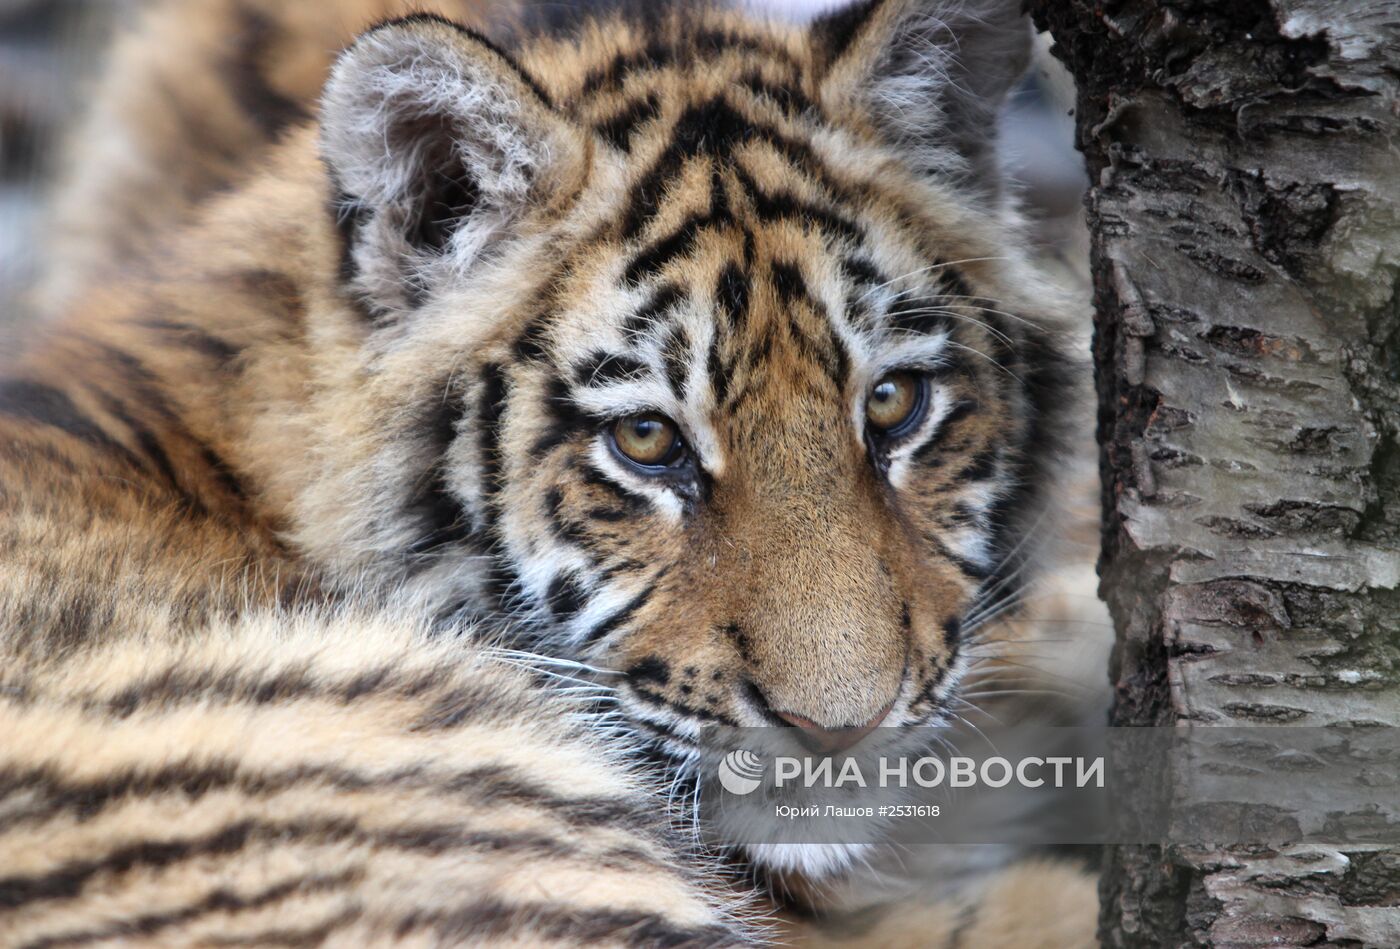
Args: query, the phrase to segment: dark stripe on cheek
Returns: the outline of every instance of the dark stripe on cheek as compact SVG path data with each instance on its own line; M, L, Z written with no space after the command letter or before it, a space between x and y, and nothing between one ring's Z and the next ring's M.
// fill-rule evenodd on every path
M422 526L420 536L407 550L413 556L429 553L447 544L464 544L469 540L471 519L465 507L449 486L450 461L448 456L467 412L466 401L453 386L444 383L442 396L435 399L424 415L422 423L427 439L429 464L427 476L418 482L407 504L408 513Z
M486 495L493 496L499 489L502 464L501 431L507 401L507 383L502 366L495 364L486 364L481 370L480 402L477 409L479 432L479 447L482 455L483 473L483 485Z
M564 621L573 618L582 610L586 602L586 595L577 577L571 574L561 574L552 580L546 595L549 610L555 620Z
M956 295L964 298L963 302L974 305L986 305L987 301L972 300L972 291L963 273L959 270L949 265L939 265L938 282L943 289L950 291L952 295Z
M651 583L635 597L588 632L584 639L584 646L594 646L629 621L648 601L656 589L656 583Z
M537 458L548 454L582 432L597 426L601 422L584 413L578 408L568 384L562 377L552 377L548 383L544 404L549 420L546 430L534 443L531 453Z
M601 470L591 464L585 464L579 469L583 484L605 491L623 505L625 509L635 515L649 511L649 500L643 496L632 493Z
M955 616L946 620L943 626L945 644L950 646L959 642L961 635L961 622L959 618Z
M973 482L987 480L996 474L1000 457L999 449L989 448L977 454L967 466L957 473L956 479L961 482Z
M846 257L841 260L840 266L847 280L852 283L866 285L872 287L888 286L888 278L870 262L860 258Z

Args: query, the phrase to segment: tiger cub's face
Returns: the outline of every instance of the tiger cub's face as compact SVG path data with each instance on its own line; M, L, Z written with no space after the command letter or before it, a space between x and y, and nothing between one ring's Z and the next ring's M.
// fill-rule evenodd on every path
M1060 413L1053 344L1007 257L990 147L997 101L1023 64L1027 32L1012 3L961 12L965 23L941 22L936 3L886 0L802 28L755 23L733 12L662 15L649 22L606 21L505 54L475 35L425 17L388 25L364 36L339 64L324 101L323 145L344 245L340 289L364 318L376 386L395 394L377 475L401 500L383 545L472 607L508 613L534 649L618 670L624 711L670 754L686 755L705 723L799 725L833 748L876 725L937 721L957 681L960 631L978 598L1007 571L1038 502L1040 444Z

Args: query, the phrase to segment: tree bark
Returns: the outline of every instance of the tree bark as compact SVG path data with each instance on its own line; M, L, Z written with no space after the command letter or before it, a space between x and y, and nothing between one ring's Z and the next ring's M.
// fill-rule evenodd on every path
M1202 0L1032 0L1033 12L1080 85L1077 124L1092 183L1088 204L1095 296L1095 350L1104 509L1101 587L1117 625L1115 725L1303 725L1351 728L1400 725L1400 201L1400 4L1379 0L1247 0L1218 4ZM1400 851L1344 844L1273 849L1111 848L1101 886L1101 937L1105 946L1400 946ZM1380 801L1381 818L1400 821L1400 800Z

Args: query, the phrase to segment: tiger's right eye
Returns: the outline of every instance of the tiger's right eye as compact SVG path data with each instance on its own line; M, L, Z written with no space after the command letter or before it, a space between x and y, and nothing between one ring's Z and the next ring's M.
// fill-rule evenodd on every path
M868 422L872 429L883 436L896 437L913 429L921 418L927 405L927 382L923 377L911 372L900 371L883 376L871 389L866 403L866 414Z
M641 467L659 469L673 466L680 461L684 454L684 443L674 422L658 414L649 413L626 417L613 424L610 434L614 446L623 457Z

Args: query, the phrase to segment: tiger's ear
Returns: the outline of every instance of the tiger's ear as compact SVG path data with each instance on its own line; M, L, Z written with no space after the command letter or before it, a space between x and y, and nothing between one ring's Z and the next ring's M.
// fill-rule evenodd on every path
M1032 35L1030 24L1021 12L1021 0L863 0L813 21L810 36L813 52L823 72L821 98L829 113L860 125L874 124L876 133L905 152L921 171L953 176L994 196L998 190L995 144L997 116L1003 100L1029 64Z
M326 86L322 101L321 150L335 189L335 213L345 243L342 276L348 287L378 318L414 309L444 281L462 275L503 240L508 240L527 211L554 201L581 172L587 140L551 106L539 86L503 53L477 33L433 16L419 15L386 23L361 36L339 59Z

